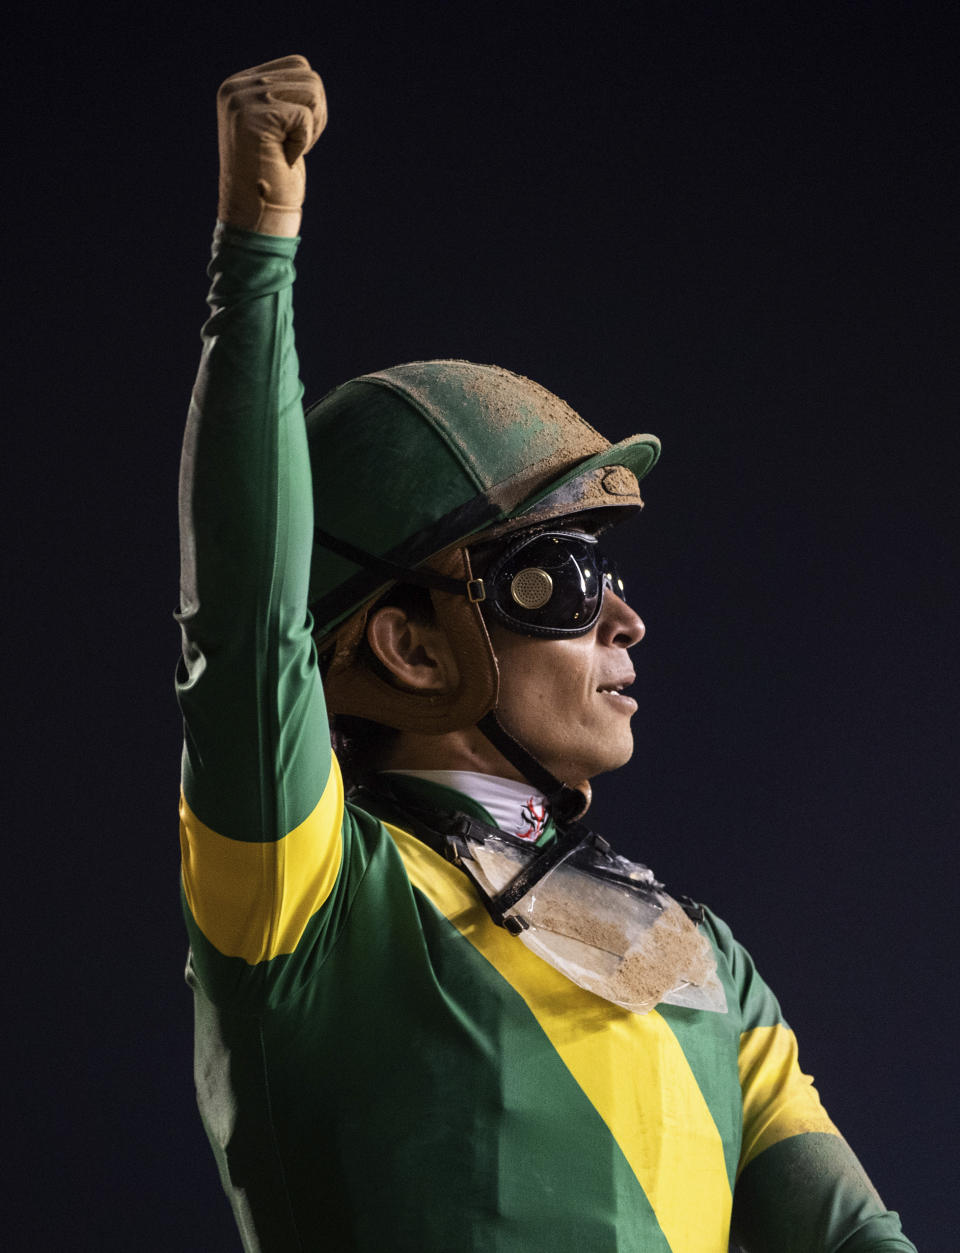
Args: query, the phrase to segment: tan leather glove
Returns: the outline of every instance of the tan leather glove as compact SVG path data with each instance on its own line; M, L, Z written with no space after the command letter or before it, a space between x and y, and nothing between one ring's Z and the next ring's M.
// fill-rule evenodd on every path
M305 156L325 128L327 113L323 83L304 57L291 55L231 75L221 86L217 95L220 168L218 215L221 221L267 235L294 236L298 233L305 190Z

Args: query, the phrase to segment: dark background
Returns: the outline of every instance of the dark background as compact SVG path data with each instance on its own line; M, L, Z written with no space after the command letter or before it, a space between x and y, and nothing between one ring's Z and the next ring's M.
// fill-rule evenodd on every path
M178 716L172 696L177 568L175 492L180 431L196 361L216 196L215 87L230 71L298 50L327 81L331 124L311 158L296 317L308 399L360 371L419 357L458 356L510 366L556 390L612 439L652 429L665 444L642 519L622 538L634 601L649 626L637 663L637 751L631 766L596 785L595 825L728 920L778 994L828 1108L923 1251L954 1248L957 734L956 5L601 3L578 8L355 2L323 6L115 8L8 20L7 430L7 766L14 859L7 884L8 1207L5 1248L225 1252L239 1246L192 1101L190 1015L177 891Z

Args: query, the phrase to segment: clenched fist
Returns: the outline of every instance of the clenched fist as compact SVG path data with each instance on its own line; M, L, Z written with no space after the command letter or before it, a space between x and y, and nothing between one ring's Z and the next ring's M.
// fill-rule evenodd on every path
M326 125L327 112L323 83L304 57L294 55L274 60L233 75L222 84L217 96L220 169L218 217L224 222L264 234L291 236L298 234L305 191L305 156Z

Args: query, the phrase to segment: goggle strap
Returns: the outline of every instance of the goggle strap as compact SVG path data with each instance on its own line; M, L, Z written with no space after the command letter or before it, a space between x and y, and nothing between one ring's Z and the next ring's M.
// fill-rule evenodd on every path
M546 875L564 862L593 837L593 833L580 823L575 823L558 834L556 840L541 852L514 877L503 890L489 900L487 908L496 923L507 927L509 920L505 920L505 914L528 894Z
M397 796L387 775L378 774L364 780L354 798L366 809L385 821L395 821L399 815L404 826L436 852L450 861L470 879L492 920L515 936L530 926L523 916L505 916L538 882L587 843L604 844L580 822L574 823L559 833L555 841L537 854L499 894L491 896L488 888L473 871L473 859L466 841L474 839L481 843L491 835L504 836L499 830L463 813L448 814L427 808ZM388 802L386 808L380 804L384 800Z
M508 761L518 769L523 777L545 795L551 814L558 825L580 817L588 803L582 792L563 783L557 778L504 728L496 716L495 711L490 711L478 722L477 727Z
M387 579L464 596L473 603L485 600L485 587L482 579L462 581L425 568L412 569L370 553L332 535L319 527L314 527L314 539L324 547L360 567L381 575Z

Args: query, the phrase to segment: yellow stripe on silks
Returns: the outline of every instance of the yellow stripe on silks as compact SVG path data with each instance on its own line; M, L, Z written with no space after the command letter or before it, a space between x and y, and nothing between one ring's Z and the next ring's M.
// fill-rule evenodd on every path
M609 1004L566 979L490 919L465 876L408 833L387 824L412 881L521 996L576 1081L610 1131L646 1195L673 1253L727 1253L732 1199L720 1134L676 1037L657 1011L641 1016L610 1008Z
M218 834L195 817L181 793L181 828L182 878L188 906L203 934L223 955L242 958L251 965L295 950L311 917L322 907L337 880L343 853L341 833L344 800L341 773L334 757L329 779L317 806L304 821L280 840L271 842L244 842Z
M753 1028L740 1036L739 1066L744 1118L742 1144L738 1173L761 1152L782 1140L806 1132L840 1134L822 1107L811 1077L802 1073L799 1068L796 1039L792 1031L782 1024Z

